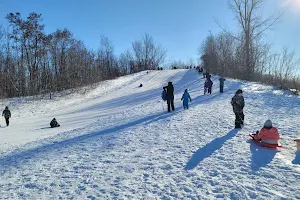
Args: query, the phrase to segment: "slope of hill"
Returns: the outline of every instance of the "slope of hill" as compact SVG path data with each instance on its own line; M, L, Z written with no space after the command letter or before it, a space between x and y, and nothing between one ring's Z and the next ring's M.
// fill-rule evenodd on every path
M143 72L113 80L83 96L30 103L20 105L11 101L6 103L12 106L12 115L17 117L11 119L11 127L5 127L3 120L0 135L1 152L0 161L0 196L4 199L185 199L299 199L300 157L296 150L293 139L300 136L298 127L300 106L299 98L271 87L255 83L226 80L223 94L218 93L218 78L214 77L213 95L203 95L203 80L195 70L167 70L159 71ZM263 148L248 140L248 134L261 128L265 120L270 118L280 131L284 148L277 150ZM245 127L240 130L234 129L234 117L230 103L230 99L238 88L244 89L245 105ZM175 88L175 112L166 113L166 104L160 98L162 87L172 80ZM186 88L190 89L190 94L193 100L189 110L183 110L180 98ZM52 129L48 128L49 122L55 116L62 127ZM138 88L141 82L145 86Z

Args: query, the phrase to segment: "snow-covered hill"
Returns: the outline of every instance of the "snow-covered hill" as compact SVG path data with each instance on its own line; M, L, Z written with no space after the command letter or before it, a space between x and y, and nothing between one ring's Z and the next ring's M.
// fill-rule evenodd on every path
M12 112L11 126L7 127L1 118L0 139L1 154L0 159L0 199L244 199L300 199L300 154L296 154L296 149L293 139L300 137L299 120L300 122L300 98L271 87L255 83L226 80L224 94L218 92L218 77L214 77L213 95L203 95L203 80L195 70L167 70L143 72L105 82L95 89L84 95L74 95L36 102L26 102L14 99L3 101L2 105L9 105ZM270 118L280 131L284 148L277 150L263 148L248 140L248 134L261 128L265 120ZM230 99L238 88L243 88L246 105L245 110L245 127L240 130L234 129L234 117L230 103ZM175 111L170 113L166 112L166 104L160 98L162 87L172 80L175 88ZM190 90L192 101L189 110L183 110L180 98L186 88ZM47 127L54 116L62 126L52 129ZM138 88L141 82L145 86Z

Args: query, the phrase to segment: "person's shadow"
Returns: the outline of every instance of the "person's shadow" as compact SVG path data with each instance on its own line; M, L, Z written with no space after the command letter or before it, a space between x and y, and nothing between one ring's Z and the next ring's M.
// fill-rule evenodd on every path
M300 150L297 150L295 154L295 158L292 162L292 164L296 164L300 165Z
M252 155L252 159L251 166L252 171L257 171L262 167L264 167L272 161L278 151L275 149L271 149L264 147L262 147L254 141L251 141L250 144L250 150Z
M201 161L210 156L216 151L220 149L226 141L230 139L235 136L239 129L234 129L230 131L226 134L227 135L215 139L203 147L199 148L192 156L184 168L186 170L191 170L195 168Z

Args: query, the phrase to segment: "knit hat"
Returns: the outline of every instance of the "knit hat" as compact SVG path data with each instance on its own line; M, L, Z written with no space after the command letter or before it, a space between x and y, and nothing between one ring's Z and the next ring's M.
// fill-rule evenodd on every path
M264 122L264 127L272 127L272 121L268 119L269 120L266 120L265 124Z
M239 94L244 92L240 89L239 88L236 92L236 94Z

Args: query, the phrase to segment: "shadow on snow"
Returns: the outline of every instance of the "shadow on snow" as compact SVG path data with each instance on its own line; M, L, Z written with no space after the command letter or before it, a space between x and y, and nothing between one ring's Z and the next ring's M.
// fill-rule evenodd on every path
M216 151L222 148L223 144L228 140L235 136L239 130L240 129L234 129L230 131L226 134L227 135L215 139L203 147L199 148L192 156L184 168L186 170L191 170L195 168L201 161L210 156Z
M253 141L250 141L250 150L252 155L251 158L251 167L252 171L257 171L262 167L264 167L270 163L276 155L277 151L276 149L270 149L265 147L261 147L260 145Z

